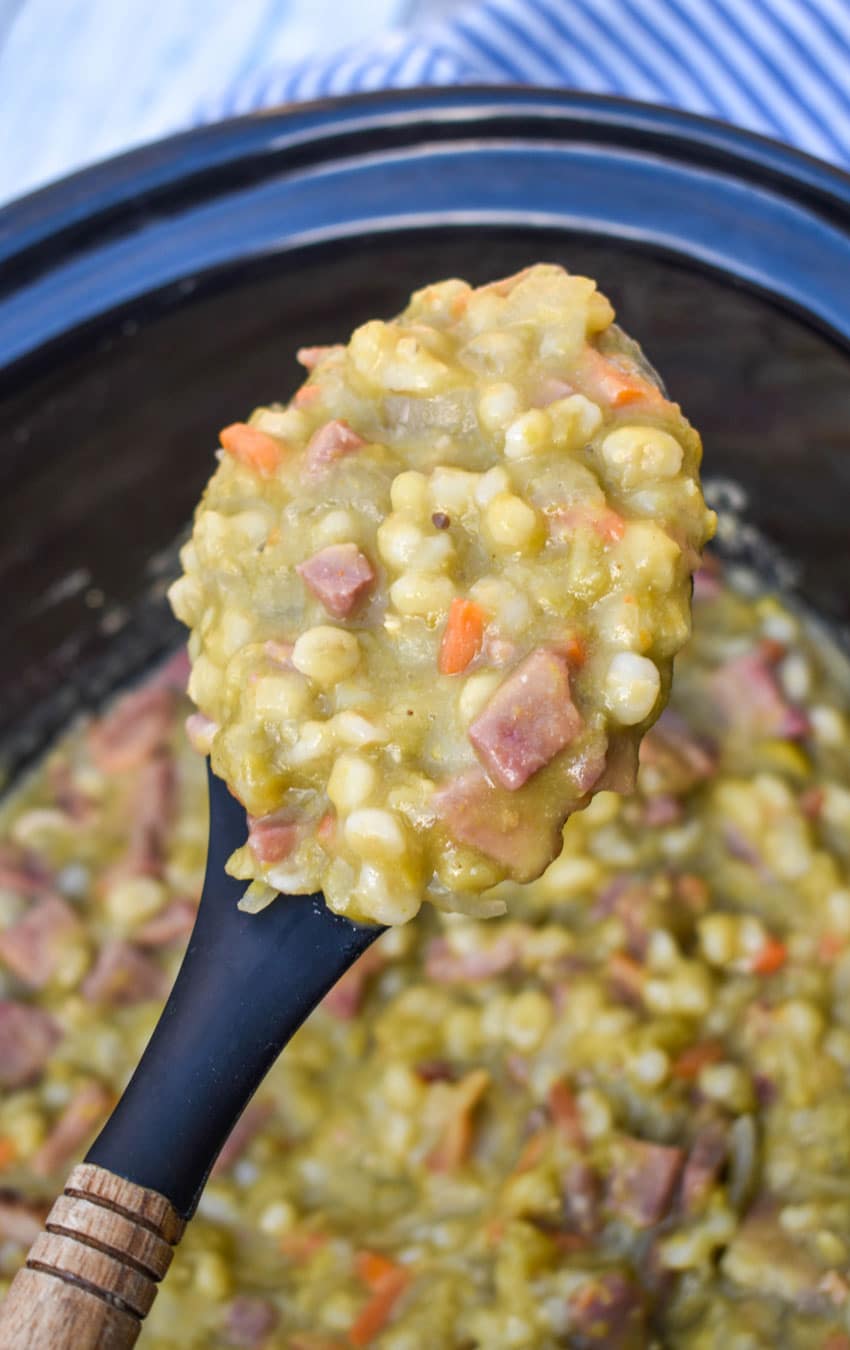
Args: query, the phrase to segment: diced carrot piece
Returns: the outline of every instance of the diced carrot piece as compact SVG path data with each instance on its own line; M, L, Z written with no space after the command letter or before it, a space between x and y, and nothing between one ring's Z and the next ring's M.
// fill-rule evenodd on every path
M557 645L557 650L563 654L571 668L578 669L584 665L587 659L588 653L586 642L582 636L576 633L568 633Z
M486 622L485 612L480 606L469 600L455 598L451 604L439 651L438 666L440 673L450 675L464 671L480 650Z
M425 1160L426 1167L433 1172L451 1172L465 1161L471 1147L473 1136L473 1112L489 1086L490 1077L486 1070L478 1069L469 1073L454 1086L451 1108L439 1140Z
M336 826L336 816L331 812L327 812L320 820L316 830L316 835L321 841L326 842L332 840L335 834Z
M639 962L625 953L615 952L608 960L608 970L611 978L616 986L628 997L641 997L645 980L645 971Z
M368 1250L357 1253L355 1260L355 1266L358 1277L373 1291L377 1289L388 1276L393 1274L398 1268L397 1263L384 1254Z
M371 1296L361 1310L349 1331L349 1340L354 1347L368 1346L372 1341L388 1324L398 1300L410 1282L410 1273L395 1262L387 1262L389 1269L382 1274L375 1284L370 1286L373 1290Z
M326 1244L329 1236L325 1233L314 1231L294 1229L281 1235L278 1241L279 1248L284 1255L297 1264L304 1264L319 1252Z
M593 521L593 527L596 533L606 542L619 542L624 536L626 525L624 518L614 510L606 507L600 513Z
M751 959L748 964L748 969L753 973L767 975L775 973L781 969L787 961L788 953L785 943L775 938L768 938L760 949Z
M623 364L609 358L592 347L588 347L582 356L581 375L594 395L613 407L622 407L638 402L657 405L666 402L658 389L637 370L629 369Z
M16 1161L18 1154L16 1146L11 1138L4 1136L0 1138L0 1170L4 1170L10 1166Z
M555 1082L549 1090L548 1097L549 1110L556 1127L567 1142L577 1147L583 1147L584 1139L578 1107L573 1093L566 1081L560 1080Z
M515 1175L531 1170L541 1160L552 1137L552 1130L543 1128L530 1135L523 1147L513 1171Z
M220 443L226 451L246 466L264 477L269 477L274 474L280 464L281 448L278 442L257 428L244 423L234 423L220 431Z
M723 1045L716 1041L704 1041L685 1048L674 1061L671 1068L671 1075L675 1078L685 1081L695 1081L704 1067L720 1061L724 1055Z

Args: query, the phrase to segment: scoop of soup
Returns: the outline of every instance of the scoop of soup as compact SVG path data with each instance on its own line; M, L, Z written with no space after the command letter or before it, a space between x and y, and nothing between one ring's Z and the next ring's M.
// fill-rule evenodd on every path
M700 438L614 323L612 307L589 279L541 264L479 290L453 279L417 291L401 317L363 324L345 345L301 350L309 378L287 406L268 407L223 430L218 468L206 489L171 597L176 614L191 628L193 737L249 813L249 839L228 864L235 875L254 881L243 903L257 908L278 893L323 891L331 908L355 918L398 924L414 916L426 896L443 908L482 912L481 893L504 879L531 881L557 856L563 823L598 790L633 787L638 743L666 703L673 657L689 635L691 575L714 524L699 487Z

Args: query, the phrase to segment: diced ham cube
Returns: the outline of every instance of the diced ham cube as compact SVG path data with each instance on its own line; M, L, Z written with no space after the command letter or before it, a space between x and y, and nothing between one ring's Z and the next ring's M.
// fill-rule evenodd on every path
M39 1176L48 1176L64 1168L77 1153L81 1146L89 1141L115 1103L115 1097L100 1083L93 1080L84 1085L69 1102L45 1141L33 1157L31 1164L33 1171Z
M363 447L368 443L343 420L336 419L326 423L315 431L307 445L305 466L308 477L320 473L330 463Z
M321 1005L324 1010L337 1019L345 1021L353 1019L361 1008L371 977L383 969L386 963L385 958L379 946L372 946L366 950L342 976L324 998Z
M187 647L183 644L155 673L148 682L148 687L163 686L185 694L191 670L191 664Z
M702 739L694 735L683 718L668 708L644 737L639 751L641 787L648 793L677 796L685 793L715 774L717 766L717 755L715 749Z
M338 619L347 619L371 589L375 580L375 572L369 560L354 543L341 543L328 546L297 566L296 570L312 593L317 597L330 615Z
M593 907L593 915L601 917L614 916L619 919L625 931L630 956L642 959L646 954L650 933L656 926L657 922L653 913L654 905L654 893L652 885L638 876L624 874L616 877L602 889Z
M611 1171L607 1200L613 1213L638 1228L647 1228L659 1222L668 1213L684 1162L684 1151L680 1148L661 1145L630 1137L626 1137L619 1141Z
M311 371L327 356L332 353L339 353L345 350L344 346L337 344L323 345L305 346L298 349L296 353L296 360L306 369Z
M788 702L778 683L764 650L756 649L731 659L715 669L709 678L709 689L718 711L728 725L748 733L773 738L799 738L808 732L808 720L803 712Z
M271 1103L252 1100L239 1118L220 1152L212 1170L212 1176L218 1176L230 1170L242 1157L255 1137L263 1128L275 1111Z
M475 848L507 869L516 880L533 880L551 861L557 850L558 831L553 824L548 830L539 813L517 803L508 795L493 787L480 769L471 769L446 782L431 798L431 805L451 836L458 842Z
M49 1208L47 1204L41 1205L30 1201L13 1191L2 1191L0 1195L0 1240L10 1242L25 1248L30 1247L43 1228Z
M166 744L174 726L175 708L174 689L154 684L128 694L98 721L93 724L89 733L89 745L96 765L106 773L120 772L138 767L158 749Z
M469 729L469 739L489 774L501 785L511 791L517 790L570 743L583 727L582 717L571 700L568 664L559 654L542 648L531 653L494 693Z
M427 946L425 968L428 977L442 984L465 984L491 978L507 971L519 962L521 951L514 935L506 934L499 937L482 950L456 953L446 938L435 938Z
M270 864L278 863L290 856L297 844L302 828L300 823L292 820L291 813L286 807L281 810L264 817L249 817L249 830L248 843L256 859L261 863Z
M174 900L166 908L142 925L134 934L134 939L137 945L156 948L187 939L192 930L197 914L197 903L187 898Z
M24 897L34 897L43 895L52 890L52 875L37 855L10 843L0 843L0 887L13 891Z
M167 842L176 805L176 765L170 752L158 752L141 767L134 792L130 845L125 863L128 872L160 876L165 860Z
M80 934L81 926L74 912L66 902L56 895L49 894L33 903L23 916L0 934L0 958L18 978L33 988L40 989L49 983L59 965L65 945Z
M1 1000L0 1005L0 1087L7 1089L20 1087L34 1081L40 1076L51 1053L62 1038L61 1029L50 1015L36 1006L10 1000Z
M544 375L538 381L534 388L531 403L531 407L544 408L554 402L565 398L575 393L574 386L559 377L551 375Z
M243 1350L259 1350L266 1338L275 1328L279 1320L279 1314L273 1303L268 1299L251 1296L238 1296L230 1305L227 1311L224 1331L228 1344Z
M679 822L684 814L682 804L674 797L667 794L661 794L650 797L643 811L642 823L649 828L662 828Z
M642 1350L648 1344L644 1304L638 1285L626 1274L617 1270L609 1270L593 1276L572 1293L568 1300L569 1330L569 1345L576 1350Z
M699 1129L687 1157L681 1181L681 1206L687 1214L696 1211L703 1206L712 1188L719 1178L728 1159L730 1146L727 1130L720 1121L712 1121Z
M209 755L214 737L219 729L218 723L199 711L191 714L186 718L185 727L187 738L193 749L201 755Z
M596 1233L601 1224L601 1192L598 1174L585 1160L579 1160L570 1165L564 1180L564 1219L569 1230L589 1237Z
M166 975L145 953L129 942L122 939L109 939L101 949L94 965L82 985L83 995L90 1001L116 1006L127 1006L164 997L167 990Z

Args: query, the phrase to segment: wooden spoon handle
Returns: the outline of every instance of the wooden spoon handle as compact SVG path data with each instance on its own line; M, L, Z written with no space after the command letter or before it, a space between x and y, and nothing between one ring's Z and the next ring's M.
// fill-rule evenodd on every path
M5 1350L123 1350L134 1345L156 1294L156 1287L168 1270L175 1247L186 1226L166 1197L128 1182L102 1167L84 1163L72 1170L63 1194L56 1200L46 1220L44 1231L36 1238L24 1267L18 1272L0 1309L0 1345Z

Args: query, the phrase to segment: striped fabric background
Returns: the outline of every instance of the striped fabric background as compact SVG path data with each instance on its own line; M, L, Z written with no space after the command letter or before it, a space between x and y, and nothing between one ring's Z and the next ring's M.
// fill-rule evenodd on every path
M92 160L192 124L287 102L374 88L434 84L520 82L613 93L712 115L780 139L850 168L850 0L465 0L202 0L0 0L0 199L8 198Z

